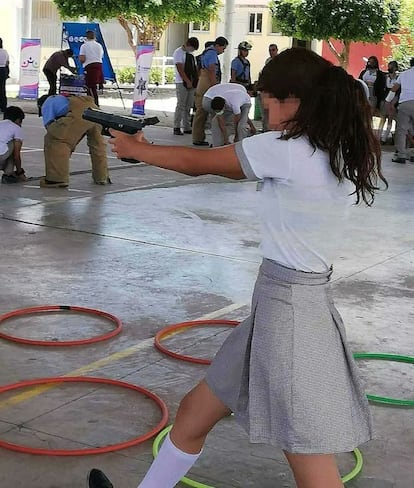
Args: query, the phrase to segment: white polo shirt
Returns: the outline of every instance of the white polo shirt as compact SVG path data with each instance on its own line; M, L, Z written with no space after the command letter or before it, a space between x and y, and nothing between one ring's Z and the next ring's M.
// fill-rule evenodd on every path
M400 74L396 82L401 86L401 94L399 100L399 104L408 101L414 101L414 67L413 67L401 73Z
M343 240L349 210L356 196L349 196L355 187L347 180L340 184L331 170L328 153L318 149L314 150L306 137L286 140L280 139L280 132L272 131L247 138L235 144L235 149L243 171L247 178L253 180L261 180L258 206L262 228L262 237L261 248L264 256L290 268L307 272L327 272L340 252L339 245Z
M180 47L175 50L173 55L173 59L175 70L175 83L183 83L183 80L176 66L178 64L182 64L184 69L184 67L186 59L186 52L181 45Z
M6 154L8 150L8 143L13 140L18 140L23 141L23 131L21 127L15 123L7 119L0 121L0 155Z
M251 104L251 100L244 86L240 84L236 83L225 83L214 85L208 89L204 95L204 97L211 99L211 100L216 97L222 97L225 101L225 110L231 110L235 115L239 115L241 112L241 107L247 104Z
M96 40L86 40L80 47L79 55L85 55L85 61L82 66L85 67L89 64L94 63L102 63L104 53L103 48Z

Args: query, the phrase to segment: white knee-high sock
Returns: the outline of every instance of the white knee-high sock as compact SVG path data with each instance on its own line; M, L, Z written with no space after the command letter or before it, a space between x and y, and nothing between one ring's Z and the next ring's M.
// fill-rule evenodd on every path
M202 451L197 454L189 454L182 451L173 444L168 434L160 449L159 453L142 481L137 488L173 488L179 481L186 474L196 461L200 455Z

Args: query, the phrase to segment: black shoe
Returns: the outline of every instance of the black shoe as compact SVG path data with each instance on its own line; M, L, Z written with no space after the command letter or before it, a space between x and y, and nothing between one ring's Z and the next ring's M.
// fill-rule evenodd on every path
M180 128L175 128L173 129L173 133L174 135L178 135L182 136L183 134L183 133Z
M392 163L393 162L401 164L406 164L406 159L404 158L396 157L392 159Z
M201 146L209 146L209 143L206 141L196 141L192 143L194 144L192 145Z
M183 133L186 134L192 134L192 130L190 129L188 130L184 130Z
M64 182L57 182L48 180L44 177L41 177L40 182L40 187L46 188L44 187L57 188L66 188L68 187L68 183Z
M113 488L113 485L103 472L97 469L93 469L89 472L88 479L88 484L89 488Z
M14 184L19 182L19 180L17 176L13 174L9 175L5 174L3 174L1 180L2 183L5 184Z

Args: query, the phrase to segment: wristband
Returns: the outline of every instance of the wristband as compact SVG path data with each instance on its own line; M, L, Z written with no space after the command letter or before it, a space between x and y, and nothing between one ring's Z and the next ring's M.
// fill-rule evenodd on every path
M385 99L386 102L391 102L394 98L396 94L395 92L391 91L390 91Z

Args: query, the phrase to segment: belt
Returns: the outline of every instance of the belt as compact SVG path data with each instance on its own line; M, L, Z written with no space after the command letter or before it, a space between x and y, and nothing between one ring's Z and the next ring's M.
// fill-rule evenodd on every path
M47 123L45 127L47 128L50 125L60 119L66 116L67 115L63 115L59 116L53 119Z

